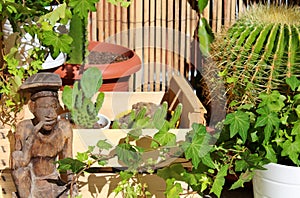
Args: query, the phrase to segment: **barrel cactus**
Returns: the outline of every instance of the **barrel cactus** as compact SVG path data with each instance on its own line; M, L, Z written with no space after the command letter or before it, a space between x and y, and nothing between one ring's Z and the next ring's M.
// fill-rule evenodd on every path
M92 128L98 120L98 115L99 111L102 106L104 99L104 93L102 92L99 93L94 101L94 97L102 85L102 72L98 68L92 67L86 70L81 77L80 82L76 81L73 86L73 89L69 86L65 86L62 95L62 100L64 104L71 113L71 118L74 123L81 127L88 128Z
M273 90L288 91L285 85L285 79L293 75L299 78L300 72L300 12L299 8L282 6L268 5L260 5L252 7L241 16L223 35L216 39L212 46L212 55L214 62L218 66L219 72L225 83L227 90L227 98L229 103L237 105L248 103L256 104L258 96L261 92L269 92Z

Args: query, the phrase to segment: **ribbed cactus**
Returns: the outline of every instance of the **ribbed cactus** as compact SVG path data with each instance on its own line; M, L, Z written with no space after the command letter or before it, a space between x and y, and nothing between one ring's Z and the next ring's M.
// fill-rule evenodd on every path
M217 39L212 46L212 52L214 61L216 61L221 76L224 80L226 85L228 95L227 95L229 102L234 101L238 103L252 103L257 101L259 93L264 92L269 92L275 89L282 91L288 90L284 86L285 79L293 75L299 77L300 73L300 12L299 8L295 8L283 6L268 6L260 5L251 8L247 11L227 30L225 34Z
M65 86L62 94L62 98L63 102L67 108L71 112L71 116L74 123L82 127L89 128L93 128L94 124L99 120L97 116L102 105L104 100L104 93L100 92L97 97L95 101L93 101L93 97L98 91L102 84L102 73L98 68L92 67L86 70L83 74L79 83L76 81L73 86L73 89L69 86Z

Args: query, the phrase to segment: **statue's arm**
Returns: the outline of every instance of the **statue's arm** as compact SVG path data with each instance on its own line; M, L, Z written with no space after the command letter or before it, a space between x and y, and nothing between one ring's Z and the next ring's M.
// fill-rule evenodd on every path
M30 161L31 157L31 149L36 135L42 127L43 126L43 122L38 123L35 127L27 121L24 121L19 124L16 129L15 136L15 151L13 151L12 156L13 168L15 169L20 167L24 167L28 165Z

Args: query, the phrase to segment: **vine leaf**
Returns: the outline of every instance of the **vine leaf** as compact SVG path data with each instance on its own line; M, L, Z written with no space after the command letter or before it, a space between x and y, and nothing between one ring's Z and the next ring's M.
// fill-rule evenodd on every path
M247 113L240 111L236 111L236 112L228 114L226 117L224 124L229 125L230 125L230 136L231 138L238 134L240 135L244 143L246 143L245 142L247 138L247 132L250 126L250 121L249 116Z
M191 142L185 142L183 145L183 147L185 151L185 155L186 159L192 159L192 163L194 167L198 167L198 166L200 162L203 157L208 157L207 154L210 151L211 147L209 144L209 141L211 137L207 132L205 126L201 125L193 124L193 129L195 132ZM207 161L211 161L209 160L206 158Z
M228 167L229 169L229 164L224 164L226 165L222 166L217 174L211 190L210 193L214 193L218 197L220 197L223 187L223 186L225 182L225 176L227 175Z
M74 13L77 13L81 18L85 18L86 17L88 12L93 11L91 12L96 11L96 9L95 4L100 1L98 0L70 0L69 5L74 8Z

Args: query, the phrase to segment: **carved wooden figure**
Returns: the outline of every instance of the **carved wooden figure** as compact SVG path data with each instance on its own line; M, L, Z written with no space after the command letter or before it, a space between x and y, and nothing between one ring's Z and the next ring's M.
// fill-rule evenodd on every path
M27 79L20 88L21 91L28 91L32 94L28 105L30 110L35 115L33 119L24 120L18 123L15 133L15 149L12 154L13 178L20 198L35 197L33 198L44 197L54 198L57 197L67 197L69 192L69 185L62 181L60 175L57 171L55 161L66 157L72 157L72 131L71 124L66 120L58 120L58 113L61 109L57 94L58 89L61 85L61 80L59 76L51 73L39 73ZM72 175L70 173L67 179L71 179Z

